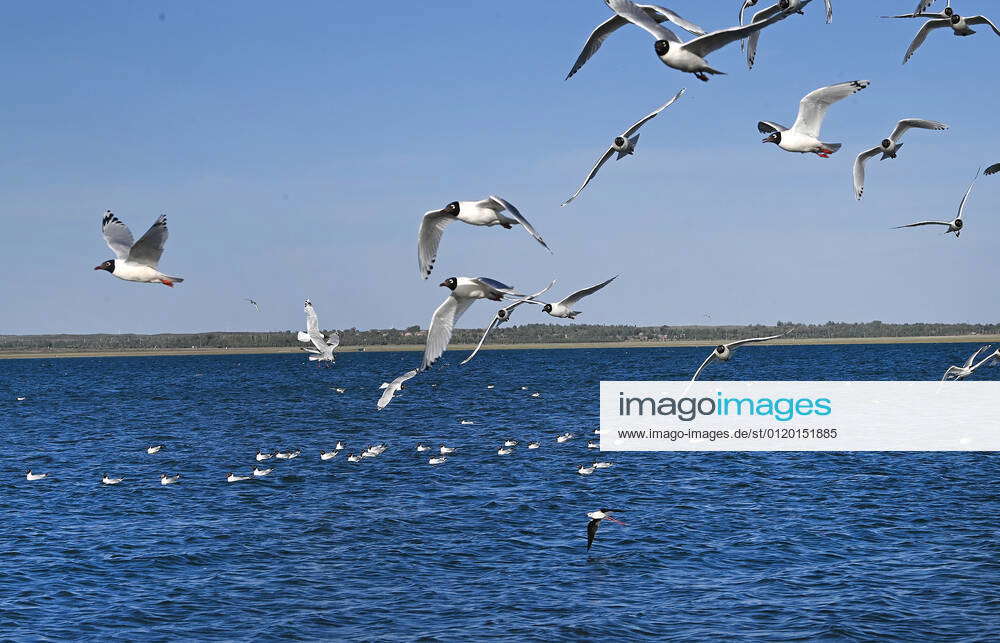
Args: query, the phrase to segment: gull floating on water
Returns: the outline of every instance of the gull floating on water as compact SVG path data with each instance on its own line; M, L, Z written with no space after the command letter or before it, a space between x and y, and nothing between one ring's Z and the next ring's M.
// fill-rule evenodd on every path
M340 451L336 450L331 451L321 451L320 458L324 461L332 459L338 455Z
M593 473L595 469L592 465L588 466L589 465L582 465L577 469L577 473L584 475L589 475Z
M540 443L536 441L534 442L530 442L527 446L528 449L537 449L540 447Z
M227 483L232 483L241 481L250 480L252 476L240 476L236 475L232 472L229 472L226 479Z
M457 448L449 447L448 447L442 444L439 449L440 454L450 454L455 452Z
M106 242L115 255L115 259L107 260L93 269L103 270L122 280L143 283L161 283L172 288L175 283L183 282L183 278L165 275L157 269L168 236L166 216L162 214L144 235L136 243L129 228L108 209L102 219L102 232Z
M764 342L769 341L783 337L794 331L794 328L786 332L771 336L745 339L719 345L713 351L698 368L691 381L695 381L706 366L714 360L723 361L729 361L732 357L734 350L739 347L747 344Z
M360 462L363 458L352 453L347 455L347 461L352 462Z
M164 445L157 445L153 446L147 447L146 452L148 454L155 454L160 452L164 447Z
M596 462L591 465L596 469L609 468L613 466L613 463L604 461Z
M932 130L943 130L948 129L948 125L936 121L914 118L908 118L899 121L891 134L877 146L858 155L854 163L853 173L854 187L857 200L861 200L864 191L865 175L865 164L867 160L881 153L881 161L890 158L895 159L899 149L904 145L898 141L905 132L912 128L916 128Z
M418 444L416 448L417 453L418 452L425 452L431 450L431 447L422 444Z
M252 474L255 477L262 477L266 476L274 470L271 468L262 469L255 467Z
M518 440L510 439L504 441L503 446L508 447L516 446L519 442Z
M43 479L47 477L47 474L43 473L43 474L34 474L30 468L26 473L26 480L30 481L34 481Z
M598 442L592 441L588 441L587 447L590 449L598 449L600 446Z
M447 456L439 456L437 457L432 457L428 459L428 464L435 465L443 463L447 461Z
M820 141L820 130L828 110L831 105L868 87L871 81L866 80L855 80L820 88L811 92L801 99L797 118L791 128L786 128L778 123L767 121L760 121L757 126L760 133L770 134L761 142L766 143L774 143L782 150L799 153L812 153L826 159L841 148L843 144Z
M293 450L295 451L281 452L276 452L274 456L278 459L292 459L297 457L301 454L301 450Z
M950 221L924 221L895 227L895 229L932 225L941 225L947 228L944 234L955 233L956 238L959 238L964 226L964 222L963 218L965 205L979 175L978 169L977 173L960 203L957 217Z
M167 485L178 483L181 476L179 475L170 476L166 474L162 474L160 477L160 485Z
M626 524L611 516L611 513L616 512L620 513L624 510L614 509L602 508L597 511L591 512L586 515L591 519L587 526L587 548L589 552L596 535L599 527L602 521L606 519L617 524Z
M257 462L264 461L272 458L275 456L272 454L264 453L259 450L255 456Z
M498 449L497 454L500 455L508 455L512 453L512 450L513 449L509 448L502 447Z
M566 432L556 437L556 441L559 443L563 443L575 437L572 433Z
M904 66L915 52L925 41L929 33L935 29L951 27L954 35L961 37L973 35L976 31L971 29L970 25L986 24L993 30L996 35L1000 37L1000 29L986 17L981 15L966 17L953 13L950 17L927 20L915 36L904 56L903 62Z
M107 485L114 485L119 484L125 479L121 477L115 478L111 477L107 472L102 479L102 484Z
M617 152L617 160L633 154L639 138L638 130L646 123L672 104L684 94L686 90L682 88L675 96L655 110L638 121L612 140L612 144L604 153L591 170L582 184L574 194L560 205L565 206L572 202L587 186L607 161Z

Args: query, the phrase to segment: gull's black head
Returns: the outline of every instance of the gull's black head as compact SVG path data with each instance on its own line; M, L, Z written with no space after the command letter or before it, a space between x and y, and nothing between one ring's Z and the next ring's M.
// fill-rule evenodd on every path
M624 147L624 146L626 142L625 138L624 138L620 136L614 139L614 145L618 147Z
M498 318L501 320L505 320L508 316L509 314L506 309L500 309L497 313Z
M715 350L715 352L719 354L723 354L725 351L725 346L723 345L718 345Z
M880 143L882 147L887 149L891 147L892 143L890 139L882 139L884 140Z
M781 140L781 132L773 132L767 137L762 140L762 143L769 143L780 144Z
M779 5L780 9L784 11L785 10L787 10L790 6L790 0L780 0Z
M658 56L662 56L666 54L670 49L670 45L669 41L663 40L657 40L654 45L654 50Z
M107 271L112 274L115 269L115 260L111 259L113 260L108 260L99 265L94 268L94 270L103 270Z
M956 228L960 229L963 227L964 223L962 219L956 219L953 223L953 224Z
M447 205L444 209L446 213L453 216L457 216L460 210L460 206L457 201L453 201Z
M543 312L550 313L552 310L552 305L550 304L545 304L543 307Z
M440 286L446 287L453 291L457 288L457 279L454 277L450 277L438 285Z
M955 14L951 15L951 22L953 25L958 23L961 19L961 16L958 14Z
M945 8L944 13L946 16L951 17L954 13L954 9L949 6Z

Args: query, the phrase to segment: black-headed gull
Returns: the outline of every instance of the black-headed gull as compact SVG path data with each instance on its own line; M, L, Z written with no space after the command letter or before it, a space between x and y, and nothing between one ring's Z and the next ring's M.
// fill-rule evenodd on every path
M898 141L909 128L918 128L932 130L943 130L948 129L948 125L936 121L914 118L908 118L899 121L891 134L877 146L858 155L855 160L853 170L853 179L856 198L860 200L863 196L865 180L865 163L874 156L881 154L881 161L890 158L895 159L899 149L904 145Z
M245 301L254 306L258 313L259 312L260 312L259 306L257 302L251 298L245 298Z
M734 350L739 347L744 345L769 341L783 337L791 333L796 329L791 329L783 333L765 337L752 338L744 339L719 345L711 353L698 368L691 380L692 382L696 380L702 371L708 364L714 360L723 361L729 361L732 357Z
M333 332L324 335L319 328L318 318L311 300L306 299L304 303L307 331L298 331L297 338L299 342L311 342L314 348L303 348L302 350L311 353L308 361L317 361L320 366L330 366L336 361L333 352L340 342L339 333Z
M928 35L932 30L947 27L951 27L955 36L969 36L977 33L969 25L987 24L999 37L1000 31L987 17L980 15L965 17L953 13L949 18L940 18L928 20L920 29L911 43L903 58L904 66L915 52L925 41Z
M990 349L990 345L984 345L971 355L962 366L949 366L942 377L942 381L954 381L963 380L972 375L975 371L986 363L1000 359L1000 350L994 351L979 362L976 362L980 354Z
M575 311L572 307L578 303L581 299L598 291L616 279L618 275L596 285L577 291L558 302L552 303L539 302L533 300L529 303L534 303L542 305L542 311L554 317L575 319L576 315L581 314L581 311Z
M751 24L759 22L782 14L789 15L795 13L804 14L803 9L813 0L781 0L773 5L755 13L751 20ZM752 69L754 64L760 35L759 31L749 34L746 40L746 51L748 68ZM827 24L832 23L832 6L830 0L824 0L826 7L826 18ZM743 25L743 10L749 6L745 3L740 12L740 25Z
M105 270L121 280L144 283L161 283L172 288L175 283L183 282L183 278L165 275L157 269L168 235L166 215L160 215L147 232L136 243L129 228L108 209L102 219L102 232L106 242L115 255L115 259L108 260L95 267L94 270Z
M617 524L626 524L610 516L614 512L620 513L624 511L619 509L602 508L596 511L587 513L587 517L591 519L588 523L587 528L587 549L590 550L593 542L602 521L606 519Z
M748 37L751 34L787 17L788 12L781 12L767 19L758 22L716 31L693 39L684 43L669 29L659 24L638 7L630 0L604 0L617 15L647 31L655 38L654 51L663 64L680 71L693 74L702 81L708 81L708 74L725 74L712 68L705 59L707 55L727 45Z
M274 470L271 468L261 469L256 466L253 470L252 475L255 477L262 477L266 476Z
M637 132L645 123L653 118L680 98L686 90L682 88L677 94L664 104L632 125L618 136L614 138L611 145L593 167L582 184L574 194L560 205L565 206L573 201L587 186L606 162L617 152L617 161L626 156L634 154L635 148L640 135Z
M181 476L179 475L170 476L166 474L162 474L160 477L160 484L165 486L168 485L178 483Z
M491 331L510 320L510 317L514 309L523 304L531 302L537 297L548 291L556 283L554 279L548 286L541 290L498 310L493 319L486 328L479 342L476 347L468 357L459 364L463 365L472 360L482 347L487 337ZM494 387L492 385L487 385L488 390Z
M275 456L272 454L264 453L259 449L255 456L257 462L264 461L272 458Z
M950 221L923 221L901 226L896 226L895 229L932 225L939 225L946 226L945 235L954 232L958 239L964 227L964 222L963 218L965 205L979 175L978 169L977 173L962 199L959 206L957 217Z
M435 465L443 463L447 461L447 456L435 456L437 457L432 457L428 459L428 464Z
M581 52L567 76L566 80L573 76L599 49L610 35L630 22L617 13L610 18L596 27L587 40ZM705 30L693 23L684 19L674 12L664 7L648 4L635 5L657 23L668 21L695 35L705 35Z
M232 483L241 481L250 480L253 476L241 476L237 475L232 472L229 472L226 479L227 483Z
M119 484L125 479L121 477L115 478L106 473L102 478L102 484L107 485L114 485Z
M774 122L762 121L758 122L758 131L769 134L762 143L774 143L784 151L801 153L813 153L826 159L841 148L841 144L823 142L819 139L821 127L827 111L831 105L869 86L870 80L854 80L814 90L801 99L797 118L792 127L788 128Z
M43 479L47 477L47 474L44 473L40 474L33 473L33 472L30 468L26 473L26 480L30 481L34 481Z
M538 243L551 252L546 243L533 227L513 205L498 196L492 195L481 201L453 201L442 209L428 212L423 216L418 236L418 264L420 276L426 279L432 271L444 229L452 222L459 221L478 226L494 226L499 225L509 230L514 225L520 224ZM501 214L505 211L509 213L509 217Z
M947 5L941 12L933 13L928 13L926 10L935 0L921 0L916 9L913 13L880 17L885 18L950 18L955 12L951 6L951 0L948 0Z
M405 382L419 374L420 369L412 369L394 379L391 383L387 383L377 403L377 410L382 410L389 404L397 392L401 391L404 387Z
M581 465L576 471L581 475L590 475L594 473L595 469L592 465Z

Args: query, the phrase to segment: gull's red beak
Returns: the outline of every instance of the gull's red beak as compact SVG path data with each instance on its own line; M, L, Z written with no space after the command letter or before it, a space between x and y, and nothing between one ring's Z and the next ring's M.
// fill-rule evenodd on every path
M102 268L102 266L101 265L94 267L94 270L101 270Z

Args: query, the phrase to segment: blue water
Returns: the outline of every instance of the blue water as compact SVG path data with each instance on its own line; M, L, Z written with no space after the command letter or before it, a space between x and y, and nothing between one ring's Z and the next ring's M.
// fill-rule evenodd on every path
M346 353L333 369L318 369L300 355L16 360L0 362L0 636L5 639L249 640L258 638L413 640L646 638L664 640L1000 639L1000 461L996 454L694 453L605 454L616 466L582 477L574 469L596 457L585 445L597 425L599 380L688 378L710 349L487 351L466 367L446 365L419 377L381 414L374 411L378 383L414 366L417 353ZM948 364L961 363L977 344L753 347L706 371L705 379L938 379ZM297 448L304 452L298 459L276 462L270 479L226 484L227 471L249 472L256 449ZM586 513L602 506L622 507L627 526L604 524L589 555L585 547ZM385 440L389 451L359 464L317 457L339 439L351 450ZM432 468L413 448L420 441L459 447L447 463ZM497 457L496 448L508 436L522 441L512 456ZM161 488L160 473L182 473L181 484ZM127 477L117 488L99 484L104 472ZM50 473L47 480L28 483L23 476L27 468ZM553 438L566 430L580 437L561 445ZM976 379L1000 378L1000 369L982 369ZM146 455L146 445L166 444L158 455ZM543 441L539 450L524 449L532 438Z

